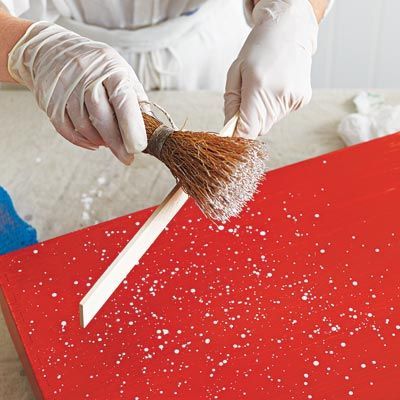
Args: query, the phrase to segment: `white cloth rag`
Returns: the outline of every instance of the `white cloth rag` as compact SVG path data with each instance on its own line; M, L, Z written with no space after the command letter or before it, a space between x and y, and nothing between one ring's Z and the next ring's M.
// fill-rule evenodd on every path
M384 95L370 93L363 91L356 96L353 100L356 107L357 113L350 114L343 118L339 125L338 130L339 135L348 146L367 141L400 131L400 105L392 106L385 103Z

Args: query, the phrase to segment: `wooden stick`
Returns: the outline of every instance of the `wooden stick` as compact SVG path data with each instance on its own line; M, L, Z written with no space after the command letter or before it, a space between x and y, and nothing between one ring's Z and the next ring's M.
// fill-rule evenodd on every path
M105 303L142 257L169 223L179 211L188 199L188 195L177 185L167 196L132 239L128 243L126 246L83 298L79 304L80 322L81 327L86 327ZM238 117L236 115L229 121L221 131L219 135L225 137L233 135L236 127Z

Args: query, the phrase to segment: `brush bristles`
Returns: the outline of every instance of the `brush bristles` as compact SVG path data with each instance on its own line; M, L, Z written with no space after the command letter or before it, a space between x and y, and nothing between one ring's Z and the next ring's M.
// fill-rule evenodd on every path
M160 159L168 168L187 194L194 198L200 208L208 218L224 222L233 216L238 216L245 205L253 196L257 189L258 184L265 171L264 161L267 156L265 144L259 142L236 137L232 138L220 137L214 134L203 132L196 133L185 131L177 131L168 138L162 148ZM153 121L154 126L148 128L148 134L160 125Z

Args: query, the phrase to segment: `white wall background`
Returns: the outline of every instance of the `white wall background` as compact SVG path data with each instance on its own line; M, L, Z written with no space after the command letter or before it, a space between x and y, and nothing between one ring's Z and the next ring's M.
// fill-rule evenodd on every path
M318 53L314 56L313 75L313 88L400 88L400 0L336 0L334 7L329 15L321 26Z

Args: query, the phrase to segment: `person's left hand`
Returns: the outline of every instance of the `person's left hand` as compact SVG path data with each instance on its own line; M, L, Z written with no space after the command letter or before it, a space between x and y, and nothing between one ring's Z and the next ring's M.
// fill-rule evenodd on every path
M308 103L312 97L311 80L311 72L312 56L316 50L318 30L318 23L312 7L308 0L262 0L254 7L253 18L255 25L237 58L228 72L225 96L225 119L226 123L239 111L239 121L237 127L236 134L243 137L253 139L268 132L274 124L291 112Z

